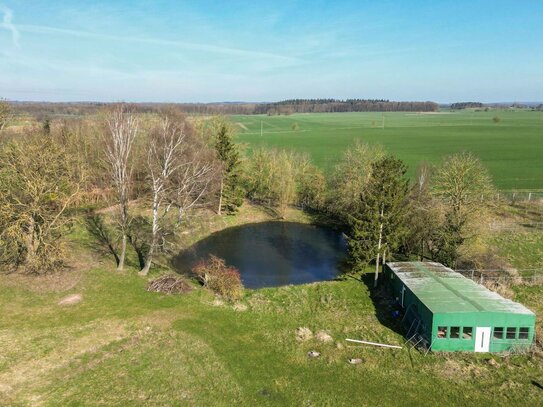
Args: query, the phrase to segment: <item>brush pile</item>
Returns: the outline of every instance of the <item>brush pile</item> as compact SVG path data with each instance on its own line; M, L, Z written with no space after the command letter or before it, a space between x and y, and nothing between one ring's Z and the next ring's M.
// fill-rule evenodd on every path
M147 291L154 292L158 292L166 294L181 294L189 292L193 290L193 287L182 277L174 275L168 274L160 277L149 282L147 287Z

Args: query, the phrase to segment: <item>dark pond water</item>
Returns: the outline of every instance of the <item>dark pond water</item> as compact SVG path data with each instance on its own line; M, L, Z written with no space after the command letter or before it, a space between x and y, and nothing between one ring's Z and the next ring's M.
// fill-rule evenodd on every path
M346 244L342 235L334 230L305 224L288 222L265 222L229 228L211 235L175 257L173 263L178 272L187 273L201 259L213 254L226 260L227 264L236 267L240 272L245 287L255 288L307 283L335 279L346 256Z

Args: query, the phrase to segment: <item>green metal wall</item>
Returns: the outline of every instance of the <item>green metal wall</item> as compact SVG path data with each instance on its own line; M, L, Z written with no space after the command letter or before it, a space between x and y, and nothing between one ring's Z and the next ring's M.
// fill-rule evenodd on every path
M466 313L434 314L432 334L432 350L437 351L475 351L475 339L476 327L491 327L490 352L500 352L520 348L524 348L530 346L533 342L534 337L535 315L512 314L510 313L476 312L478 313ZM528 339L509 339L505 338L505 333L507 328L516 328L516 336L518 336L520 327L529 328ZM460 333L462 333L464 327L473 327L472 336L470 340L461 338L450 338L451 331L450 327L460 327ZM494 327L504 328L504 339L494 339ZM447 338L437 338L439 326L444 326L448 327Z
M405 287L404 302L403 307L405 311L411 306L415 307L425 327L420 333L431 345L432 351L475 351L475 341L476 327L491 327L490 352L500 352L530 346L534 341L535 315L491 312L482 312L435 314L406 286ZM494 331L495 327L504 328L505 333L507 328L517 328L516 334L518 336L518 328L523 327L529 328L528 339L506 339L504 333L504 339L494 339ZM385 282L390 285L394 297L401 301L401 292L404 284L389 267L385 265L383 274ZM461 334L464 327L472 327L472 339L450 338L451 327L459 327ZM439 325L448 327L447 338L437 338Z
M431 344L433 314L419 298L405 285L404 302L403 307L406 311L410 307L414 307L422 321L422 329L418 332ZM401 299L401 292L404 285L402 281L385 265L384 272L384 277L389 285L391 286L394 298L397 298L400 303Z

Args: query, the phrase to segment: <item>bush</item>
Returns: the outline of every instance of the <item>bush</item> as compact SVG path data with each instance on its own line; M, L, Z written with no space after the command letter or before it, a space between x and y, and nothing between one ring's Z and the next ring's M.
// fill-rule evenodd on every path
M494 116L496 117L492 117L494 118L492 119L494 123L499 123L501 120L501 118L497 116Z
M211 290L215 293L229 300L236 300L241 298L243 294L243 284L242 284L239 271L233 267L227 267L224 260L211 254L209 258L198 263L193 269L193 271L198 279L203 285L205 287Z

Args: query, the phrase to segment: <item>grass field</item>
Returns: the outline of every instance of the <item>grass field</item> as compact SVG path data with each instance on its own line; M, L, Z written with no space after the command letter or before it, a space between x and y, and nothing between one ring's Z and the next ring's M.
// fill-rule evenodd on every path
M158 405L221 406L289 405L348 406L400 405L405 406L466 405L500 405L535 406L543 396L543 374L541 353L509 355L423 353L407 348L397 350L351 345L344 339L353 338L402 345L404 341L396 319L391 318L391 300L383 289L373 290L371 273L360 281L356 279L246 291L244 298L237 305L218 301L210 292L198 287L187 295L169 296L145 291L146 280L136 275L136 258L129 257L129 269L123 273L116 272L111 258L95 248L91 236L79 227L72 234L74 242L71 254L75 261L72 269L49 277L0 276L0 406ZM270 216L257 207L246 205L237 216L222 218L214 215L195 229L195 238L200 238L211 231L250 221L265 220ZM543 310L543 286L516 286L511 288L516 298L542 316ZM306 327L315 332L323 330L333 337L333 342L323 343L315 339L299 342L295 334L297 327ZM58 301L69 294L82 294L82 302L69 306L59 306ZM291 210L289 220L305 220L302 212ZM311 350L321 351L321 357L313 359L306 355ZM517 255L516 244L512 241L506 252ZM362 358L360 365L347 364L348 358ZM511 260L515 266L521 257L514 256Z
M309 153L315 164L328 171L332 169L344 150L357 139L371 143L378 143L408 163L410 177L414 174L417 166L422 160L437 164L444 155L465 150L470 151L479 156L490 171L497 187L506 190L543 190L543 112L520 110L514 111L485 111L440 112L431 114L403 113L346 113L296 114L289 116L232 116L238 128L238 139L252 148L263 145ZM496 124L492 119L497 115L502 120ZM293 131L294 122L299 127Z
M0 321L0 405L70 405L166 405L217 406L293 405L346 406L402 405L435 406L446 400L449 405L502 405L533 406L538 404L543 394L538 385L543 382L541 359L522 355L509 356L466 354L422 354L416 351L383 349L365 346L349 346L345 339L350 337L402 345L403 339L387 316L389 311L381 305L378 313L367 285L355 280L249 291L243 300L246 310L215 301L210 293L200 288L185 296L166 296L144 291L144 280L132 273L120 274L106 266L83 273L73 286L61 291L47 291L47 283L32 281L33 289L22 288L21 280L0 279L2 317ZM322 343L314 339L299 343L294 332L300 326L326 331L334 337L334 343ZM540 307L541 288L527 287L516 294L530 307ZM56 302L68 293L83 293L83 302L69 307L59 307ZM305 354L312 349L321 352L321 358L311 359ZM361 365L349 365L347 358L363 358Z

